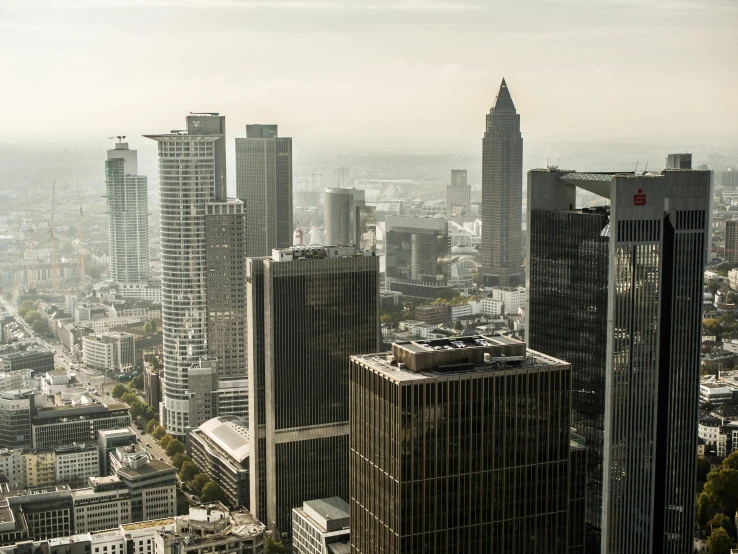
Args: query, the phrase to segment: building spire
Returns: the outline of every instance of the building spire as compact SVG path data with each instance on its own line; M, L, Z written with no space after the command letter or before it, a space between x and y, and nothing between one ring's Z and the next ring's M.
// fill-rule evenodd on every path
M496 108L511 108L515 111L515 107L505 80L503 76L503 78L496 99L494 107Z

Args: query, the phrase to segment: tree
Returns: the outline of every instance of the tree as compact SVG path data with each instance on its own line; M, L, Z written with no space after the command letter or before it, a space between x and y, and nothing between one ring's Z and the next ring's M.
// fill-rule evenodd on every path
M148 321L144 323L143 331L146 333L151 333L153 328L151 323L152 322Z
M131 384L134 388L139 390L143 390L144 386L144 380L143 375L138 375L132 380Z
M711 469L711 463L706 457L702 456L698 456L697 461L697 481L705 481Z
M127 391L126 387L125 387L121 384L116 384L113 388L110 395L117 399L120 399Z
M176 439L172 439L165 448L165 452L170 458L177 454L185 452L185 447L183 443Z
M191 487L195 493L195 494L200 495L204 486L211 480L208 475L204 473L198 473L192 480L190 484Z
M172 465L179 471L184 463L184 462L192 460L184 453L178 453L173 456L171 460Z
M719 527L726 528L731 525L731 520L725 514L719 513L706 523L714 529Z
M275 531L273 534L277 534L276 540L272 535L267 535L265 549L265 554L282 554L287 552L286 548L283 544L280 536Z
M199 468L194 462L190 461L184 461L179 470L179 475L181 480L190 483L195 477L195 476L201 473Z
M738 450L737 452L733 452L729 455L723 460L722 465L724 468L738 470Z
M157 331L157 321L154 319L153 319L148 322L149 323L151 324L152 332L156 333Z
M158 425L155 429L152 434L155 440L161 440L166 434L166 430L160 425Z
M721 527L714 530L708 539L708 552L711 554L730 554L731 549L735 547L735 543L724 529Z
M157 426L157 423L155 419L149 419L145 429L147 433L152 434L155 430Z
M46 323L42 320L35 320L31 325L33 331L37 334L42 334L46 332L47 328Z
M734 516L738 505L738 470L730 469L722 469L719 471L715 471L708 474L706 483L698 499L698 520L700 524L704 525L718 513L722 513L730 517Z
M456 321L454 324L454 329L457 330L462 330L464 329L463 322L462 324L461 320L456 320Z
M225 493L218 483L214 481L210 480L203 486L201 495L201 499L205 502L213 502L217 501L222 502L226 499Z
M735 293L731 291L727 293L726 298L726 303L731 304L735 304L737 298Z
M393 321L392 317L388 314L384 314L380 316L380 323L385 324L391 324L394 322Z
M126 389L126 391L120 398L121 401L132 406L135 402L140 402L140 401L137 395L129 390L130 389Z
M713 318L709 319L705 319L703 322L704 327L710 332L715 334L719 334L722 330L720 324L716 319Z
M161 438L160 442L160 446L165 449L169 444L172 440L175 440L172 436L167 433Z
M143 404L139 399L135 399L130 405L130 409L129 411L132 417L135 419L143 418L146 413L147 405Z

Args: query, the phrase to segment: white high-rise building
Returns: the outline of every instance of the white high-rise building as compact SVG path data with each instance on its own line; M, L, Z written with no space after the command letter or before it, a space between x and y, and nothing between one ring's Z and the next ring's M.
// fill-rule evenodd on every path
M163 375L163 400L160 410L162 423L170 434L183 437L190 426L189 415L188 369L207 354L206 253L206 205L215 200L216 172L216 141L221 140L222 135L192 134L185 131L176 131L172 133L146 136L158 142L158 153L161 212L161 253L162 321L164 362Z
M109 237L110 271L111 278L118 283L143 283L148 282L150 271L147 183L146 176L138 175L137 160L137 151L128 149L128 143L118 142L113 149L107 151L107 159L105 164L107 205L109 217Z

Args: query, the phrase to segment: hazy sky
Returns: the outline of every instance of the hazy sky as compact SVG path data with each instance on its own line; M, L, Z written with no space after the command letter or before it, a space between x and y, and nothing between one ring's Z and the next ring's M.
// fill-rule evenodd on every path
M42 138L49 141L159 132L181 127L187 111L217 111L227 116L229 139L243 135L246 122L279 123L281 133L318 143L360 148L382 143L440 148L481 143L485 114L493 103L501 78L505 76L520 114L525 138L532 141L592 140L704 142L736 145L738 134L738 0L510 0L63 0L0 0L0 65L4 77L0 93L3 109L0 143Z

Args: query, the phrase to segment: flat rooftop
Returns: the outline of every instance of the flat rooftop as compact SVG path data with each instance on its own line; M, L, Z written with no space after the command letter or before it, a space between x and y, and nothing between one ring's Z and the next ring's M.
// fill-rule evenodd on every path
M527 348L525 343L509 337L477 335L466 337L399 342L393 344L391 353L368 354L354 357L367 365L374 370L382 373L392 380L398 382L436 378L444 376L497 371L512 371L537 368L568 366L566 362Z
M137 469L123 466L118 470L118 474L130 479L134 479L139 477L163 472L171 470L176 474L176 468L166 463L155 459L151 459L143 466Z

